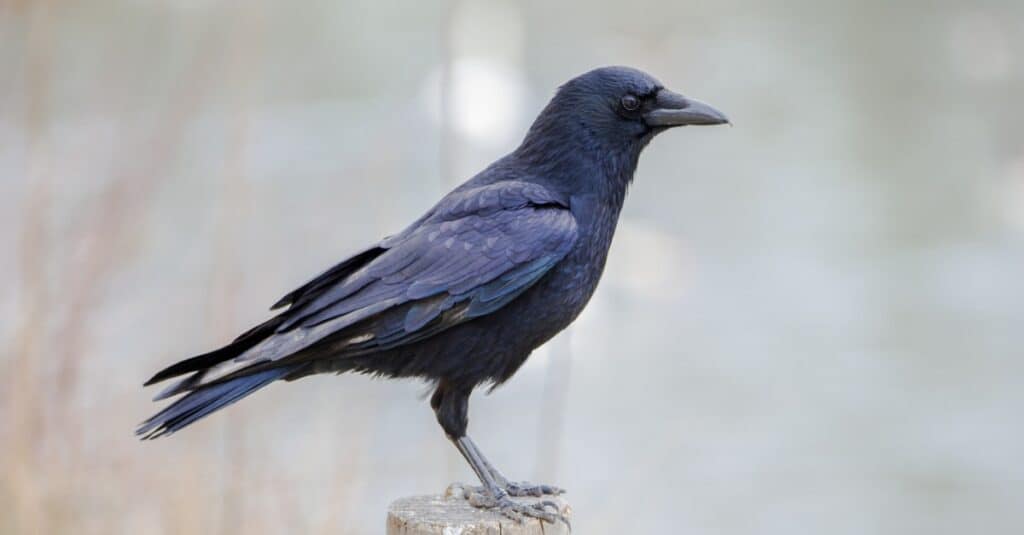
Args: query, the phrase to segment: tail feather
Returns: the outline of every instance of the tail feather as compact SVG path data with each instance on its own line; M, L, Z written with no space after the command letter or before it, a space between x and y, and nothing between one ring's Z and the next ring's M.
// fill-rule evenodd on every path
M283 317L279 315L253 328L239 336L231 343L216 350L193 357L176 363L158 372L143 385L149 386L167 379L192 372L204 370L222 362L229 360L243 353L273 333L277 327L283 321Z
M197 389L187 394L144 422L136 429L135 434L145 440L153 439L172 434L208 415L241 399L274 381L285 377L297 369L295 365L266 370Z
M178 380L167 386L156 394L152 399L154 401L159 401L170 398L187 391L194 390L197 382L201 379L203 372L197 371L191 375Z

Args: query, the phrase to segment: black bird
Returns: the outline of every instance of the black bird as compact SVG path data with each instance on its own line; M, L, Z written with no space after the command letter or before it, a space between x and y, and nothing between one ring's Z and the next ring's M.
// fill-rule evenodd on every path
M560 518L540 505L526 506L508 496L558 494L558 487L511 482L494 469L467 435L469 394L480 384L500 385L511 377L533 351L571 323L586 305L599 281L623 202L642 150L655 135L675 126L727 124L726 116L709 106L665 89L657 79L629 67L607 67L590 71L564 84L534 122L520 146L442 198L434 207L404 230L357 253L280 299L271 309L285 309L219 349L177 363L155 374L146 386L186 374L156 396L157 400L185 394L139 426L136 433L146 439L169 435L275 381L292 380L318 373L356 372L391 377L417 377L432 382L434 389L430 402L441 427L479 477L483 487L469 498L475 506L495 509L515 519L527 515L553 522Z

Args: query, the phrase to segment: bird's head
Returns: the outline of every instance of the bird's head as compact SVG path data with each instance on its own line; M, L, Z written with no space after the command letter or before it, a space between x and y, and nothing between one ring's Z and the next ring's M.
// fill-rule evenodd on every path
M555 145L570 147L574 150L621 153L635 158L646 144L657 134L671 128L680 126L724 124L730 122L723 113L706 104L668 90L655 78L639 70L627 67L614 66L595 69L579 76L562 85L531 127L523 146L528 150Z

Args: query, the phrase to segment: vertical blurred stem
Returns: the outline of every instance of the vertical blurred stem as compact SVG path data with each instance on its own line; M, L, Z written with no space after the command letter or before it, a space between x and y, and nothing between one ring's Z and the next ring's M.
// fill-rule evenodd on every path
M49 4L40 0L31 4L28 15L28 56L25 67L26 116L24 120L28 141L27 170L30 192L24 205L24 220L20 244L20 258L21 290L18 316L20 320L13 343L13 373L8 376L10 388L9 418L11 439L5 459L9 463L4 472L9 475L14 499L15 531L22 533L40 533L45 531L42 499L43 493L34 479L39 460L35 446L39 443L43 420L41 399L43 395L39 374L40 347L47 324L45 312L49 294L46 276L46 261L49 234L47 224L50 201L52 173L48 126L48 105L53 39Z
M246 149L248 142L254 72L259 68L262 46L263 2L257 1L249 3L235 15L226 18L233 21L233 26L227 36L225 44L228 64L224 79L229 88L228 140L216 217L215 262L210 282L210 299L211 322L218 340L229 339L236 329L235 309L242 275L239 268L239 226L245 216L248 200L245 176L246 170ZM247 532L243 498L248 487L247 452L244 439L246 425L245 414L242 410L232 418L224 420L223 468L226 480L223 488L220 529L225 533Z
M452 125L453 113L453 90L455 45L453 31L453 20L461 0L442 0L442 7L439 31L440 48L439 67L439 108L440 112L439 161L439 184L441 191L445 191L454 179L453 175L456 152L455 141Z

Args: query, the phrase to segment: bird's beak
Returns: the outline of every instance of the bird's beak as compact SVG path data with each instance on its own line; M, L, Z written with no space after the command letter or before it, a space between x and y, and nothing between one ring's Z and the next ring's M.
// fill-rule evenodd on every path
M670 127L690 125L713 125L730 123L729 119L721 112L707 104L681 95L665 89L660 89L655 97L655 108L644 114L644 120L648 125L658 127Z

